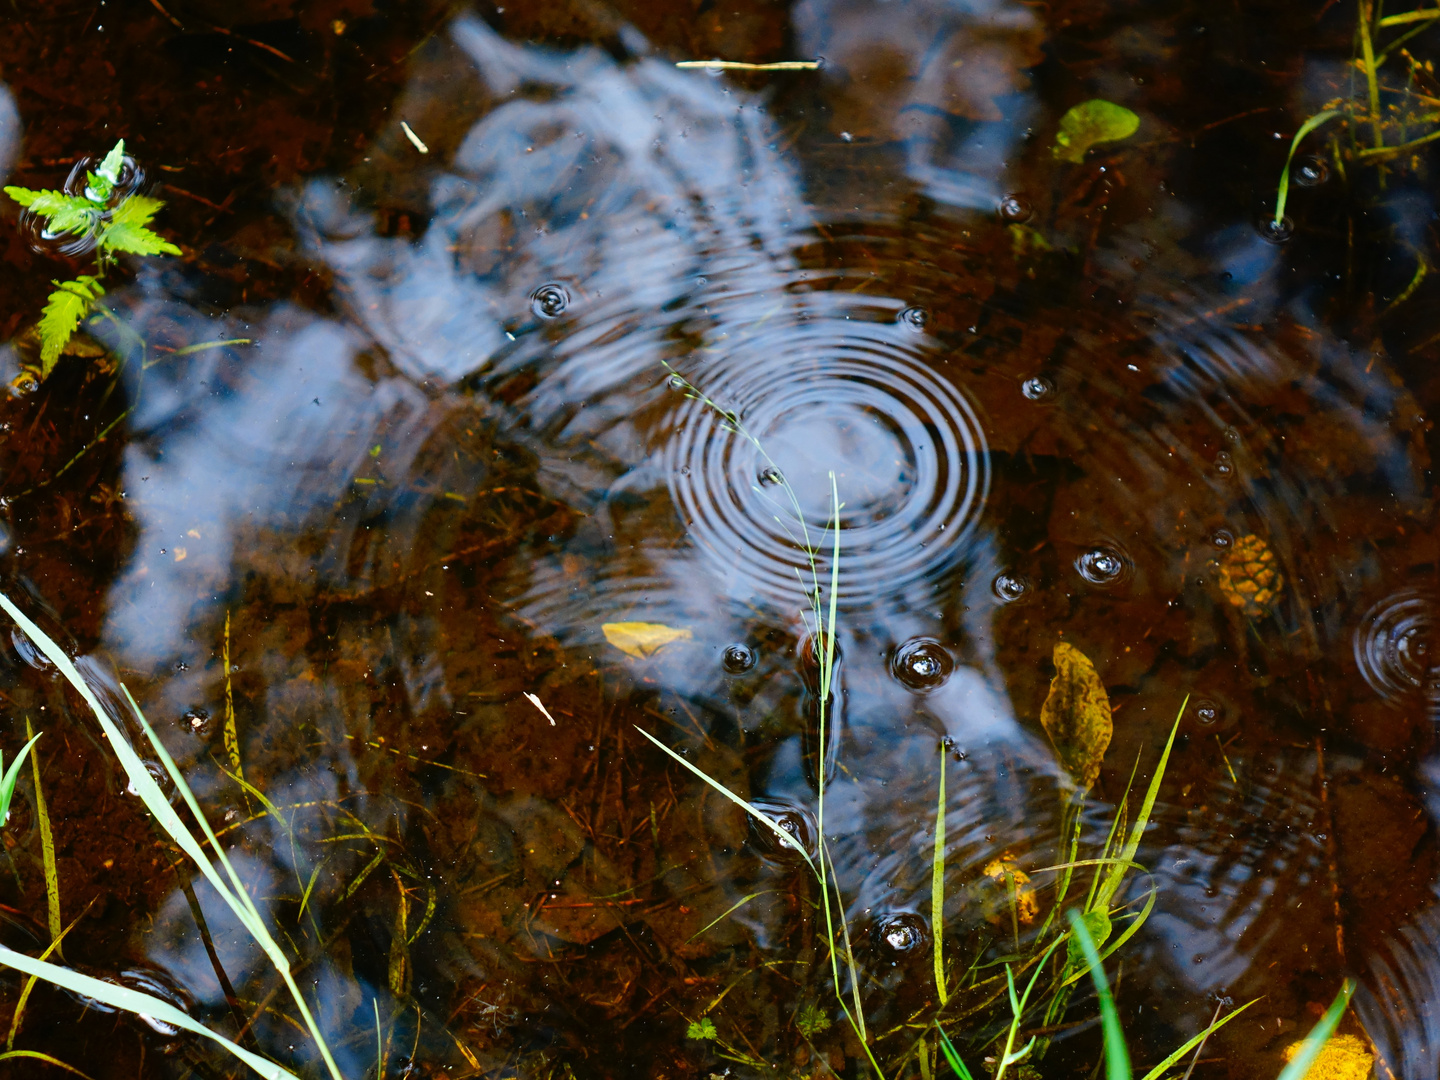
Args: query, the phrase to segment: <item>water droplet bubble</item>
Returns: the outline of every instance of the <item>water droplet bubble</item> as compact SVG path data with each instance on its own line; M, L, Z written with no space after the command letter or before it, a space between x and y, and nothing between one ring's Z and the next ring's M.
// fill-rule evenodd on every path
M552 282L540 286L531 295L531 308L535 315L544 319L555 319L562 315L570 305L570 294L563 284Z
M1323 158L1312 155L1301 158L1297 161L1292 170L1292 180L1298 187L1313 187L1321 185L1328 179L1330 168Z
M1385 699L1400 700L1426 691L1435 673L1436 659L1431 655L1435 625L1435 596L1415 589L1404 589L1375 604L1366 614L1355 632L1353 642L1355 659L1362 675L1373 690Z
M1086 581L1093 585L1105 587L1116 585L1128 579L1133 570L1133 564L1120 550L1106 546L1097 546L1080 554L1075 561L1075 568Z
M722 652L722 666L727 673L734 675L743 674L753 669L756 662L756 655L753 649L744 644L737 643L727 646Z
M891 670L896 679L911 690L924 691L933 689L943 684L953 671L953 660L943 646L933 639L921 637L906 641L897 648L891 658Z
M1211 536L1210 541L1213 546L1222 550L1232 550L1235 540L1233 533L1227 529L1222 528L1216 530Z
M894 960L921 953L928 947L930 938L928 928L922 917L912 912L896 912L882 915L875 922L874 936L883 951Z
M1001 219L1008 223L1022 223L1026 221L1032 216L1033 210L1032 204L1025 196L1018 194L1007 194L1001 200L998 208Z
M1234 463L1231 456L1228 452L1222 451L1216 454L1214 461L1214 468L1216 473L1224 478L1234 474Z
M1050 380L1042 376L1036 376L1023 381L1021 388L1022 392L1026 398L1036 401L1050 397L1054 392L1054 385Z
M671 390L684 391L688 389L687 381L680 374L672 374L667 378L666 383Z
M1258 222L1256 227L1259 234L1266 241L1273 244L1282 244L1288 242L1293 236L1295 229L1294 223L1290 218L1286 217L1277 222L1272 216L1267 215Z
M902 310L897 318L898 324L916 333L923 333L929 321L929 314L923 307L911 306Z
M759 798L751 800L754 806L777 824L787 837L783 842L770 827L751 818L751 835L754 846L773 859L796 859L801 851L813 856L818 832L816 820L809 810L796 804L778 799Z
M766 467L759 472L758 477L759 484L763 487L774 487L783 484L783 477L779 470L773 467Z
M1220 707L1212 700L1205 698L1201 698L1194 701L1192 705L1192 711L1197 721L1203 725L1211 726L1217 723L1221 717Z
M1015 571L1006 570L997 575L992 583L992 589L996 597L1005 604L1015 603L1025 598L1030 592L1031 584L1028 578L1024 575Z

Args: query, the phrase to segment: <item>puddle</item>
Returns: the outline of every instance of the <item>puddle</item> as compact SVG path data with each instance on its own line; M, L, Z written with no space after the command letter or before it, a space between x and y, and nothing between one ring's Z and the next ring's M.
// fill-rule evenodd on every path
M1360 986L1341 1031L1366 1037L1394 1077L1432 1076L1440 1063L1434 777L1436 551L1431 484L1434 322L1427 150L1380 173L1313 135L1289 191L1287 237L1263 228L1297 126L1349 88L1353 11L1267 11L804 2L682 14L597 5L376 12L364 4L163 7L71 23L22 4L15 42L1 47L0 160L10 183L55 188L122 137L180 257L120 260L98 321L40 385L23 375L51 278L89 265L9 215L0 357L4 591L78 658L112 716L143 745L118 684L136 693L283 943L344 1077L912 1076L933 1075L937 1018L974 1069L1008 1021L992 975L1049 933L1061 863L1099 858L1133 773L1127 823L1180 715L1162 786L1115 914L1146 921L1107 961L1135 1063L1148 1070L1228 1005L1263 1000L1208 1040L1194 1076L1272 1077L1349 976ZM61 673L18 630L3 637L6 748L33 723L55 849L66 964L155 993L305 1076L327 1072L259 949L155 829ZM14 1043L102 1076L229 1075L223 1050L42 987L29 999ZM1091 659L1113 710L1113 738L1083 804L1040 722L1060 641ZM36 956L50 937L39 815L27 769L7 830L3 944ZM1090 1076L1102 1050L1085 981L1023 1025L1046 1041L1038 1076ZM1072 165L1051 152L1061 114L1097 97L1134 111L1139 127ZM815 864L834 884L856 968L832 971ZM706 57L823 60L818 70L706 72L674 65ZM834 604L835 679L822 703L815 590L822 620ZM942 929L932 895L941 761L945 768ZM686 762L772 817L786 840L681 766ZM846 1021L858 985L872 1063ZM938 1002L937 941L953 997Z

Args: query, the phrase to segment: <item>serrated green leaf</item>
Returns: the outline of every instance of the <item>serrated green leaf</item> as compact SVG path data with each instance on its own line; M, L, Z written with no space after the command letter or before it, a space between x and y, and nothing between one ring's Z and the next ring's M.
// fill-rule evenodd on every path
M102 162L98 170L98 175L113 185L119 181L119 171L123 164L124 154L124 140L120 139Z
M128 224L142 227L148 225L158 210L164 205L164 201L146 196L135 195L124 200L113 212L110 219L112 225Z
M163 254L182 255L181 249L145 227L127 222L116 223L112 220L102 233L99 244L108 250L128 252L144 256Z
M698 1040L715 1040L718 1036L718 1031L712 1019L703 1016L700 1020L689 1022L686 1038Z
M16 187L8 187L4 190L16 201L38 215L47 219L47 229L53 232L77 233L87 231L93 224L99 208L88 200L52 190L37 191Z
M98 294L95 279L87 276L75 281L56 283L57 289L50 294L37 328L41 339L42 378L48 376L79 323Z

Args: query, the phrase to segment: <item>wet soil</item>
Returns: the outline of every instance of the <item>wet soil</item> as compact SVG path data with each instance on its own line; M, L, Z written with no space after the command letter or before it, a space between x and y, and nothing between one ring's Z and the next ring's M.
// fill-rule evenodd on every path
M1296 128L1334 100L1359 101L1353 7L1297 4L906 2L436 4L15 1L0 43L0 165L13 185L58 187L77 159L125 139L182 257L121 261L101 320L41 384L23 374L50 282L87 266L32 247L12 203L0 223L0 487L4 591L70 650L119 715L123 681L156 725L294 959L346 1077L866 1076L872 1071L835 998L817 889L795 853L644 738L649 733L817 848L819 779L826 778L824 834L853 937L870 1040L886 1077L922 1075L915 1050L937 1016L975 1063L1005 1020L993 1003L936 1000L930 889L940 754L947 756L945 952L955 968L1003 962L1020 935L987 867L1002 860L1033 875L1046 910L1070 786L1039 721L1060 640L1092 659L1114 708L1114 737L1083 813L1083 848L1097 854L1133 774L1145 784L1185 703L1158 804L1123 901L1154 913L1110 963L1134 1061L1148 1069L1228 1003L1261 1002L1208 1041L1195 1077L1271 1077L1348 975L1361 984L1345 1029L1373 1040L1382 1076L1435 1077L1440 1060L1433 637L1440 583L1432 488L1440 352L1431 149L1363 166L1339 123L1306 142L1283 243L1263 226ZM66 964L170 995L211 1026L310 1077L324 1072L263 959L138 803L79 698L13 627L0 636L0 744L11 754L32 723L56 855ZM103 1078L244 1075L223 1052L38 986L14 1024L13 1044ZM35 955L50 941L38 809L28 768L4 834L0 942ZM830 473L841 498L837 685L823 742L795 530L830 552ZM1133 109L1139 130L1070 164L1051 152L1061 115L1093 97ZM1038 1076L1092 1076L1101 1052L1093 997L1082 990L1054 1025ZM1397 115L1427 96L1432 35L1406 42L1417 68L1386 86ZM627 655L603 627L636 621L689 632L649 655ZM822 58L815 71L704 73L673 64L712 57L759 62ZM24 982L0 973L0 1023L16 1016ZM55 1067L0 1058L16 1077Z

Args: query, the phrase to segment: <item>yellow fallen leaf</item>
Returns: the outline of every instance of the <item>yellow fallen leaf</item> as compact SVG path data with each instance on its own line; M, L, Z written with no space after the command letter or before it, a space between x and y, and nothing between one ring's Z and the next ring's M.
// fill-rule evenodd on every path
M1029 875L1018 867L1015 856L1007 850L983 868L984 876L1001 884L1004 891L1003 907L992 903L986 905L986 919L993 924L1000 924L1002 912L1013 905L1018 922L1022 925L1031 925L1038 916L1039 909Z
M628 655L642 659L649 657L665 645L677 640L690 640L693 635L689 629L677 629L662 624L641 622L603 623L602 630L607 641Z
M1303 1080L1365 1080L1369 1076L1374 1063L1374 1058L1364 1041L1352 1034L1332 1035L1305 1074ZM1293 1061L1303 1044L1303 1040L1287 1047L1284 1052L1286 1062Z
M1113 733L1112 710L1103 684L1091 661L1077 649L1061 641L1054 646L1053 661L1056 672L1041 711L1041 722L1064 765L1083 789L1088 789L1094 784Z

